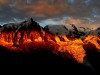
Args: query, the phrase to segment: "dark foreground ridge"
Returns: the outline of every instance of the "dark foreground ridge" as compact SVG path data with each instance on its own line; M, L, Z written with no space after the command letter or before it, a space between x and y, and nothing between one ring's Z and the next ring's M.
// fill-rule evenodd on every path
M28 67L30 68L28 70L32 68L33 71L32 72L36 71L40 72L38 71L43 71L43 73L45 73L44 70L47 72L59 74L59 73L63 74L67 74L69 75L73 74L74 71L74 74L80 75L80 73L84 74L84 75L88 74L95 75L95 73L91 70L92 69L84 65L78 63L67 58L66 59L61 57L61 56L53 54L49 51L44 52L32 53L27 54L27 55L22 52L18 53L9 51L3 48L0 48L0 65L8 66L12 67L13 65L13 69L16 69L16 67L19 68L18 71L20 68L20 66L23 70Z

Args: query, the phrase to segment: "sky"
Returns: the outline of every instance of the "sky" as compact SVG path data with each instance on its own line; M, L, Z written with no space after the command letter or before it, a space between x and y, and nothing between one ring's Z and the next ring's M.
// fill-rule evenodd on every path
M38 22L41 26L50 25L64 25L69 26L69 24L75 24L77 27L84 26L92 28L95 28L100 27L100 0L0 0L0 25L2 25L6 23L10 23L12 22L17 23L28 19L32 17L34 20Z

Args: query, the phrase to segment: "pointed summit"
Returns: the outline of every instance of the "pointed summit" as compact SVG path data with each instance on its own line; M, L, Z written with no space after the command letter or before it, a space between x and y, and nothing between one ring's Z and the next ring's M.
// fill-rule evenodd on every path
M29 29L40 30L41 28L41 26L31 18L27 21L25 21L20 24L22 29Z
M18 30L16 31L21 30L41 30L42 28L40 25L31 18L29 20L21 22L21 23L16 24L12 23L6 24L2 26L0 26L0 31L13 31L11 30L15 31Z

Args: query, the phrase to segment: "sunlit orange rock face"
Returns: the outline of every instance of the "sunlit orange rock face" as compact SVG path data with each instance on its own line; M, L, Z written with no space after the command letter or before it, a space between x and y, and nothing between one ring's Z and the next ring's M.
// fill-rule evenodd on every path
M83 47L84 42L83 44L82 40L77 39L75 40L69 40L65 42L62 41L58 42L59 46L59 49L57 50L61 56L68 58L66 57L68 57L72 59L78 61L76 62L82 63L83 61L83 59L86 54L85 55L85 51Z
M52 52L54 54L58 54L65 58L69 58L78 62L79 63L83 63L83 60L86 55L86 50L91 50L91 49L95 50L99 52L100 50L100 38L98 36L94 36L90 35L87 36L83 39L78 39L74 37L74 39L71 39L71 37L67 37L64 35L57 36L52 34L48 32L44 29L38 25L39 24L35 22L31 19L28 23L26 20L26 22L22 24L18 24L20 25L16 28L14 30L11 25L12 30L11 28L10 31L8 26L8 30L6 27L6 29L2 27L0 34L0 46L1 46L7 49L8 50L12 51L19 52L21 51L26 53L31 52L40 52L48 50Z
M85 37L84 41L83 39L84 45L84 49L87 50L95 50L99 52L100 52L100 38L98 36L94 35L95 36L91 35L87 35L89 36Z

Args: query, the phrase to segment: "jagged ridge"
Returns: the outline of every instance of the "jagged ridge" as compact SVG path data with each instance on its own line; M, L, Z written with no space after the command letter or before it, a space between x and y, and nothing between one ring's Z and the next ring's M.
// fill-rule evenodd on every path
M16 25L17 24L7 24L1 27L0 28L0 46L1 46L7 49L8 50L14 51L17 52L21 51L24 52L28 53L29 52L36 52L48 50L55 54L58 54L65 58L69 58L78 62L78 63L82 63L84 62L84 58L86 55L86 50L91 50L91 49L95 50L99 52L100 50L100 40L99 36L93 35L89 35L91 34L86 35L84 34L85 37L81 39L80 40L78 36L83 36L83 34L79 32L77 28L73 25L72 25L74 29L73 31L75 31L70 35L71 34L65 35L56 35L52 33L45 28L49 28L48 27L42 28L37 22L33 21L32 17L29 21L25 21L21 23ZM68 29L67 30L68 32ZM75 35L72 35L73 34Z

